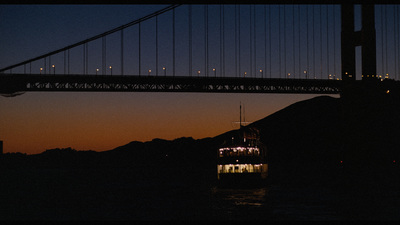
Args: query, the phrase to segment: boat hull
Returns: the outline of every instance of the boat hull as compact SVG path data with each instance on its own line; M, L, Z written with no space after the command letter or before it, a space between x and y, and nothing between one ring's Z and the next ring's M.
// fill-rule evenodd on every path
M227 173L223 174L219 174L218 181L218 186L225 187L240 187L238 188L247 187L256 187L265 186L267 182L267 178L266 174L262 173Z

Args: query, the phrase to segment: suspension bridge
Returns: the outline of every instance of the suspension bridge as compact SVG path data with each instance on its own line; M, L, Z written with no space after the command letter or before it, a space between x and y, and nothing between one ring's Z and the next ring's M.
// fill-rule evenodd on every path
M390 88L398 88L400 49L400 6L380 5L246 5L186 5L174 4L123 25L87 39L47 53L0 69L0 93L4 96L13 96L27 92L199 92L230 93L278 93L311 94L339 94L355 85L361 85L372 82L383 90Z

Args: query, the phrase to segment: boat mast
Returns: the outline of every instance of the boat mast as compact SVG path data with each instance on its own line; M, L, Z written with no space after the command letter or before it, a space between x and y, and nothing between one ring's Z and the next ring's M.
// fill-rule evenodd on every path
M241 110L242 106L241 105L241 101L240 103L240 129L242 127L241 118Z

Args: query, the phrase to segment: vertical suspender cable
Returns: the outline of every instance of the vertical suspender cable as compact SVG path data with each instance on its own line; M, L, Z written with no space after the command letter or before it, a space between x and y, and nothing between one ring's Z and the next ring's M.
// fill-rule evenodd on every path
M312 13L313 29L312 41L313 45L313 76L315 80L316 77L315 60L315 43L316 45L315 40L315 7L313 4L312 9Z
M320 27L319 25L320 35L320 49L319 47L320 51L320 79L322 79L323 78L322 73L323 73L322 58L322 48L323 50L322 45L322 5L320 5L319 10L319 21ZM325 25L328 26L328 24Z
M286 55L287 57L286 50L286 40L287 42L286 37L286 5L283 5L283 27L284 33L283 37L284 45L284 73L285 71L284 76L287 76L286 65L286 60L287 62Z
M267 68L267 34L266 32L267 28L266 30L267 23L266 16L267 14L266 9L266 5L264 5L264 72L262 73L262 77L263 79L263 73L267 73L266 72Z
M223 76L225 77L226 74L225 69L226 69L225 64L225 34L224 30L225 24L225 9L223 4L222 7L222 16L223 14L222 19L222 38L223 42L222 43L222 47L223 51L222 52L223 56L222 60L223 58L223 64L222 62L223 68Z
M138 55L139 53L138 58L138 63L139 77L141 74L141 22L139 22L138 29L138 49L139 47Z
M104 62L104 50L105 52L104 47L104 42L105 36L103 36L102 39L102 56L101 60L102 58L101 65L101 72L103 76L104 74L105 69ZM68 53L68 65L69 63L69 51ZM69 67L68 70L69 72Z
M253 66L252 62L253 56L252 47L253 49L252 38L253 40L252 31L253 31L252 26L253 23L252 22L253 17L252 12L252 6L254 5L250 5L249 8L249 18L250 16L249 21L249 27L250 33L249 31L250 35L249 41L250 53L250 62L249 71L249 75L252 76Z
M334 77L336 77L336 8L337 7L333 6L333 35L334 39L333 44L333 54L334 58L333 59L334 67L333 69Z
M219 22L219 27L220 35L219 33L220 39L220 45L219 43L220 51L220 76L222 76L222 56L223 58L222 54L223 50L222 49L222 5L220 4L219 6L220 10L219 17L220 15ZM216 74L215 75L216 77Z
M253 4L253 14L254 20L253 18L254 27L253 25L254 35L254 77L256 77L257 71L257 49L256 42L257 44L256 39L257 41L256 36L257 36L256 33L256 8Z
M189 13L188 17L190 18L188 18L189 24L189 75L192 76L192 5L189 4Z
M307 56L306 59L307 57L307 62L306 71L305 76L306 74L306 79L308 78L308 74L309 70L308 72L309 64L309 51L308 53L309 47L308 49L309 41L309 29L308 22L309 24L308 17L308 7L309 7L307 4L306 9L306 34L307 38L306 45Z
M68 50L67 54L68 58L68 75L70 72L70 51L68 48L67 52Z
M86 74L88 74L88 56L89 58L88 49L88 43L86 43Z
M241 34L240 36L241 31L240 33L241 28L240 30L241 24L241 19L240 15L241 7L239 4L238 13L238 68L239 78L241 75L241 55L240 48L241 50L240 46L241 48L240 38Z
M385 58L386 62L385 60L386 66L386 74L389 74L388 67L388 53L387 48L388 36L387 25L388 23L387 18L388 20L387 11L387 7L385 7L385 35L386 39L385 44ZM385 74L385 78L387 77Z
M272 76L272 53L271 49L272 45L271 38L271 5L269 5L269 14L268 12L269 16L269 70L270 74L269 78L273 77Z
M381 17L381 64L382 62L381 67L381 74L384 78L385 73L384 72L384 55L383 51L384 47L383 49L384 44L382 43L384 43L383 38L384 38L383 33L383 5L381 5L380 15Z
M330 65L329 54L329 41L328 26L329 28L328 21L328 16L329 18L328 13L329 15L328 5L326 5L326 32L327 40L326 38L327 46L327 74L329 79L330 70L329 63Z
M158 76L158 16L156 16L155 21L156 25L155 30L156 28L156 35L155 33L156 39L156 76Z
M83 74L85 74L86 68L86 43L82 45L83 49Z
M396 18L395 7L393 7L393 33L394 55L394 63L395 61L394 68L394 74L396 78L397 76L397 64L396 66L397 58L397 52L396 35Z
M51 54L49 57L49 74L51 74Z
M66 51L64 51L64 74L66 74Z
M175 53L176 55L175 48L175 9L174 7L173 12L172 24L173 26L172 30L173 34L173 76L175 76L176 69L175 64L175 56L176 58Z
M293 40L292 44L293 48L293 76L295 79L296 69L296 59L295 55L296 57L295 50L295 7L293 4L292 9L292 34Z
M280 14L281 8L279 4L278 6L278 35L279 43L278 47L279 51L278 49L279 59L279 77L282 78L281 75L282 77L281 70L281 41L280 32L281 32L280 28L281 12Z
M204 41L205 45L204 54L205 59L204 60L205 74L207 78L208 76L208 42L208 32L207 34L208 28L208 5L205 5L204 8Z
M86 68L86 43L82 45L83 49L83 74L85 74Z
M234 28L235 26L235 40L234 44L235 48L235 71L236 77L238 77L238 73L237 66L238 66L237 59L237 18L238 20L237 15L237 6L235 3L235 10L234 8L235 12L234 15L235 23Z
M301 20L300 13L300 5L297 6L298 16L298 48L299 46L298 57L299 57L298 64L299 64L298 69L299 70L298 73L299 78L301 78L301 38L300 34L301 36L300 20L301 22L300 18Z
M395 79L397 80L397 48L397 41L398 37L397 33L398 31L397 26L398 16L396 12L397 8L397 4L393 9L393 14L394 20L393 24L394 36L394 59L395 65L394 63L395 71Z
M121 29L121 75L124 75L124 40L123 29Z

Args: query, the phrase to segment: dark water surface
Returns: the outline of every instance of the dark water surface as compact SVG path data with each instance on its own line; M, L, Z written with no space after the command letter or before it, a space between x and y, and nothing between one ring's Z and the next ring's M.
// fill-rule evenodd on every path
M385 185L375 184L366 189L364 184L358 184L350 187L314 184L284 184L270 183L260 187L237 188L233 187L219 187L208 174L199 172L191 177L185 173L179 174L179 169L158 171L141 168L76 170L72 169L42 169L33 170L13 169L1 171L0 198L0 219L4 220L324 220L400 220L400 201L399 190Z

